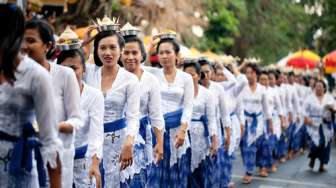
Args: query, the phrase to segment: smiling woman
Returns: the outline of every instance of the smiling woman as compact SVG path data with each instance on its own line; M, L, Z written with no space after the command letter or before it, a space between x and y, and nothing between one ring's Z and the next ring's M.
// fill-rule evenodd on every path
M136 92L139 90L139 82L137 77L118 65L119 60L124 47L124 39L114 30L119 28L119 24L110 21L103 27L98 27L102 30L95 36L94 43L94 59L95 65L87 64L86 78L86 82L90 85L100 90L104 93L105 99L104 128L104 134L103 159L105 187L120 187L121 183L125 182L126 177L124 169L133 164L133 151L134 139L139 129L138 112L139 114L140 99ZM106 20L109 18L103 18Z
M61 157L61 160L64 165L62 167L62 187L71 187L72 184L73 160L68 160L73 158L75 150L74 149L74 131L82 126L82 123L80 115L80 96L79 87L76 78L75 73L69 68L52 63L51 64L48 60L50 53L54 48L55 41L53 35L53 31L47 23L40 20L31 20L25 24L25 32L24 41L22 48L24 52L47 70L51 77L53 85L52 89L54 96L56 111L54 114L58 124L59 136L63 142L63 153Z

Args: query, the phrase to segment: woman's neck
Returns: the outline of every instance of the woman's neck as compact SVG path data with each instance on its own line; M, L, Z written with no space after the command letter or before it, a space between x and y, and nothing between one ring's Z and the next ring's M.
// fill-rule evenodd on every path
M256 89L257 83L255 82L251 82L250 81L249 86L252 91L255 91Z
M142 75L144 71L142 69L140 65L138 68L137 66L133 72L133 74L135 74L138 78L140 80Z
M198 95L199 89L199 87L198 83L194 83L194 97L196 98Z
M40 65L44 67L44 68L50 72L50 65L47 59L45 57L42 61L38 62Z
M80 81L79 85L80 87L80 94L82 94L84 86L83 81Z
M102 66L102 76L107 77L113 77L114 73L115 75L118 70L119 66L120 65L115 64L117 65L109 66Z
M169 75L174 74L176 71L176 69L173 65L172 67L164 67L163 72L164 70L164 74Z
M205 88L209 88L210 86L210 80L203 80L203 84L202 84Z

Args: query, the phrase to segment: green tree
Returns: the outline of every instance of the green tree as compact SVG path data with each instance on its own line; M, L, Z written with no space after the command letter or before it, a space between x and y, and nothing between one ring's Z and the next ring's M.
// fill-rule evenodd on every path
M260 57L264 64L272 63L288 54L289 51L295 51L301 48L307 48L307 35L310 31L311 24L310 16L305 13L304 8L302 4L295 3L291 0L250 0L246 1L242 0L207 0L207 15L209 19L209 26L205 33L206 37L200 46L216 52L224 52L242 57L253 56Z
M336 1L334 0L305 0L301 2L309 6L317 6L321 5L322 7L322 14L323 15L319 16L315 14L312 17L312 26L311 31L314 32L318 29L322 28L322 35L321 37L317 39L315 47L319 52L319 53L324 55L336 49L336 34L335 36L336 30Z
M240 28L241 34L241 38L237 39L237 42L244 44L242 45L237 44L237 48L233 51L238 55L243 56L256 56L262 58L264 64L274 63L283 56L287 55L289 51L295 51L301 48L307 48L306 36L310 26L310 16L305 13L304 8L301 4L296 4L289 0L283 0L279 1L275 0L251 0L246 2L248 13L246 19L241 20Z
M204 42L200 44L201 49L204 50L209 49L213 51L218 53L222 53L227 51L233 47L235 43L235 38L240 35L239 26L240 22L239 18L245 16L246 12L244 0L209 0L204 2L207 17L209 21L209 25L205 32L205 38Z

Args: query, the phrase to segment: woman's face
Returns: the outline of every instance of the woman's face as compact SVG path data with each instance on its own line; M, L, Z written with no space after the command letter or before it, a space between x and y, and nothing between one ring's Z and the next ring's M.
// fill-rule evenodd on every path
M171 67L175 67L176 60L177 56L176 55L172 44L168 42L163 42L165 43L161 43L159 47L158 52L159 61L162 67L165 68Z
M223 69L219 68L217 68L215 72L215 78L214 76L213 80L219 82L225 81L225 79L226 79L224 74Z
M138 68L140 68L140 65L143 58L142 55L140 47L138 43L139 42L129 42L125 44L125 46L121 59L122 62L126 70L133 72Z
M255 71L250 67L247 67L246 70L245 74L250 84L256 82L257 75Z
M270 86L272 86L272 87L276 85L276 79L274 74L269 74L269 76L268 77Z
M206 65L201 66L201 71L204 75L204 79L203 80L207 82L209 82L212 76L212 71L209 65L205 64Z
M120 57L121 53L121 50L119 45L117 36L115 35L113 36L109 36L104 38L99 41L97 53L100 60L103 64L105 66L116 66Z
M260 85L261 83L262 85L267 87L269 83L268 75L264 74L261 74L259 78Z
M198 84L198 82L200 78L198 74L197 73L196 69L193 67L192 66L185 68L184 71L185 72L191 75L194 83L194 85Z
M61 64L61 65L66 66L73 69L76 75L76 77L78 81L79 85L80 84L83 77L84 71L83 65L81 61L81 58L78 56L74 56L76 57L69 57L64 60Z
M22 46L22 51L37 62L40 63L41 63L45 60L47 52L48 52L51 46L51 43L44 44L42 40L37 29L26 29L24 35L24 40Z
M315 87L316 94L319 96L322 96L323 95L325 90L324 85L320 82L316 82Z

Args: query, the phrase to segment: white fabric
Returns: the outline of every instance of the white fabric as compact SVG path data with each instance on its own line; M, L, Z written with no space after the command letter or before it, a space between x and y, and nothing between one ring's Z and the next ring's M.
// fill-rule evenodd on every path
M135 143L138 143L139 121L140 97L138 93L140 89L140 85L137 77L120 66L116 77L110 89L105 93L105 101L104 123L112 122L125 117L127 124L126 128L110 133L104 133L103 161L105 172L105 187L119 187L121 182L125 182L129 175L135 173L133 168L126 168L128 169L120 172L120 167L119 158L126 136L135 136ZM87 64L86 69L86 83L98 89L101 89L102 68L91 64ZM136 152L132 155L135 159Z
M57 121L57 123L64 122L71 124L74 128L73 133L69 134L59 133L59 137L63 142L63 153L61 157L62 165L62 188L71 187L73 182L73 173L74 159L73 161L75 151L74 146L74 139L76 130L77 130L83 126L80 114L80 92L79 87L74 71L70 68L53 63L49 63L50 67L50 75L51 75L54 94L54 98L56 110L55 116Z
M231 127L231 123L230 114L227 108L227 96L222 86L219 84L215 82L210 81L209 89L212 94L214 98L214 102L216 107L216 114L217 136L219 140L219 145L225 144L221 142L223 142L222 128L224 129L225 131L224 127L226 127L230 128ZM220 122L222 119L223 126L223 127L222 127Z
M175 111L183 108L183 112L181 120L181 123L187 123L189 126L191 118L193 108L193 104L194 90L193 81L190 75L177 69L176 75L174 80L172 83L168 83L166 79L164 74L163 69L152 68L148 67L144 67L145 69L151 72L156 76L158 80L160 85L161 97L161 109L163 114ZM185 154L187 149L189 145L188 137L186 135L185 140L183 145L177 149L175 147L175 135L178 133L179 127L170 130L170 149L171 151L170 166L173 166L182 155Z
M120 66L117 75L111 87L105 95L105 104L104 123L108 122L112 122L125 116L127 121L127 127L126 134L132 136L136 136L139 130L139 113L140 97L138 93L139 89L139 82L137 77ZM102 76L101 70L102 68L92 64L86 64L86 83L96 88L101 90L101 82Z
M280 100L284 116L287 116L288 114L288 109L289 109L287 101L287 90L285 85L283 84L279 86L275 86L275 87L280 98Z
M274 133L278 139L280 139L281 133L281 124L279 116L283 116L284 115L280 97L278 92L279 92L277 88L273 87L268 87L267 90L267 92L269 96L268 98L269 102L268 101L271 110L273 127Z
M154 127L159 128L157 129L162 130L164 126L164 122L161 107L160 85L156 77L152 74L146 71L144 71L140 79L140 117L149 116L151 122L151 126Z
M241 74L237 76L235 81L233 82L231 87L227 88L225 86L223 83L228 82L226 81L221 83L227 93L226 100L228 112L230 113L231 124L231 135L230 140L231 140L229 148L229 154L232 154L234 150L238 149L240 143L241 135L241 129L240 125L245 123L244 122L244 114L242 104L242 102L238 97L243 90L244 88L248 83L248 81L245 75Z
M322 121L324 109L327 105L332 105L336 104L332 96L328 94L325 94L321 102L318 99L314 93L313 95L311 95L305 100L304 105L304 110L303 112L305 117L311 119L313 123L313 125L309 126L307 126L307 131L315 145L319 146L320 135L319 134L319 127L322 123Z
M151 127L155 127L160 130L163 130L164 126L164 122L163 115L161 109L161 100L160 85L156 77L148 71L144 71L140 79L140 118L148 116L150 120L150 125L147 126L146 133L146 138L145 143L146 141L145 151L147 154L148 159L147 160L147 165L152 163L154 159L152 143L152 138Z
M204 124L200 121L191 121L189 129L191 144L191 171L195 170L204 159L209 155L210 147L210 139L205 137L204 136ZM193 107L192 120L199 120L204 114L208 120L208 127L210 135L216 135L216 128L215 105L213 97L210 91L202 86L200 84L198 94L193 101Z
M104 99L103 95L101 91L88 85L83 82L83 89L81 95L81 115L84 125L84 126L77 131L75 139L75 148L80 147L88 144L88 149L86 153L86 157L91 159L95 155L100 159L102 159L102 149L104 138L104 129L103 125L104 111Z
M258 121L258 123L256 131L256 135L249 134L248 138L248 142L249 146L251 144L258 138L263 134L264 128L264 120L267 119L271 119L271 115L270 108L268 102L268 96L266 90L266 88L258 83L257 82L256 90L253 92L248 85L244 88L240 95L243 105L244 111L246 111L249 113L255 113L257 114L261 112L264 114L257 117ZM247 122L249 127L252 122L252 118L247 116L245 116Z
M57 153L61 154L62 148L62 144L57 135L58 130L56 126L55 110L54 105L52 89L51 84L51 79L47 71L42 67L31 59L25 56L18 66L15 75L16 79L12 85L5 83L0 84L0 131L1 131L14 136L22 136L22 124L30 122L32 124L36 117L39 128L39 138L42 145L41 149L42 155L45 165L48 164L53 168L55 168L57 164L56 159ZM2 187L18 186L23 187L27 186L32 187L38 187L37 177L35 165L31 173L27 173L23 177L19 174L15 177L9 175L4 169L8 169L9 165L2 162L0 164L0 181ZM0 157L6 157L10 149L13 149L14 143L0 140ZM22 182L17 180L16 178L24 178L29 181Z
M288 111L290 113L292 113L293 117L293 121L296 121L297 118L301 112L300 111L299 102L299 98L297 94L297 90L295 86L296 85L286 84L287 90L288 97L287 95Z

